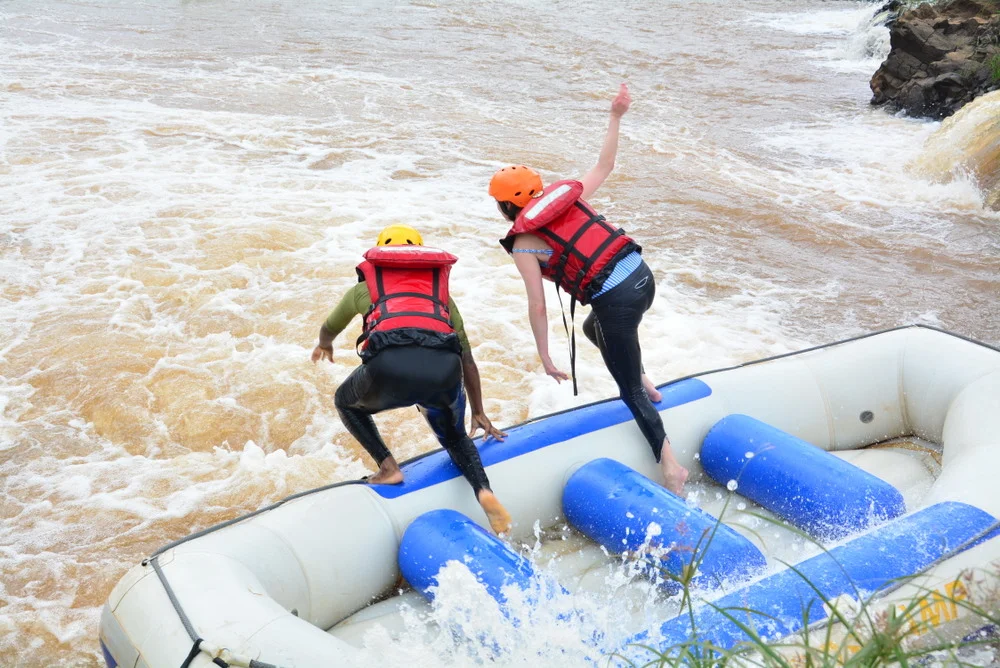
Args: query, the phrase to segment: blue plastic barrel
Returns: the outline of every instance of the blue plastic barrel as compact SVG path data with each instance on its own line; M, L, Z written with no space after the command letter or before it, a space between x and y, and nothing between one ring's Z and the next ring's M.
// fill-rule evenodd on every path
M765 558L752 543L716 518L696 508L688 507L684 500L630 468L616 461L604 458L585 464L571 476L564 489L562 501L564 515L572 526L613 553L632 552L642 549L650 535L649 545L660 548L672 548L657 564L675 577L681 576L688 565L700 561L694 585L709 586L734 579L743 579L762 572L766 566Z
M903 497L895 487L822 449L746 415L733 414L724 418L714 425L704 439L700 459L705 472L720 484L732 487L731 481L736 481L737 493L752 500L815 537L827 540L836 540L903 514L906 510Z
M736 621L756 630L765 639L773 640L801 630L805 625L826 619L822 598L829 600L845 594L865 601L874 592L924 570L937 560L957 553L985 540L997 540L997 519L980 509L957 502L943 502L892 522L800 563L795 567L767 577L696 610L693 631L690 616L683 614L661 625L663 637L658 650L670 654L669 649L690 640L709 641L718 647L728 649L749 638ZM630 638L629 643L647 643L648 633Z
M531 586L534 574L530 563L466 516L453 510L441 509L423 514L412 522L404 533L399 547L398 562L403 575L413 588L430 600L434 598L430 588L438 584L437 574L446 563L454 560L465 564L495 600L501 603L506 601L501 589L506 585L515 584L525 591Z

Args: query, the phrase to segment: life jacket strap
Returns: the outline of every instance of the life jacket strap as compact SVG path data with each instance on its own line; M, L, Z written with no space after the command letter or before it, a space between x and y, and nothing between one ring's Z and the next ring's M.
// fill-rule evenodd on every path
M563 306L559 284L557 282L556 287L557 297L559 301L564 328L566 331L569 343L570 362L574 396L578 396L578 389L577 378L575 372L576 351L575 338L575 305L577 300L574 295L570 294L570 323L572 326L572 333L567 323L564 306Z
M595 251L593 256L594 260L589 261L584 269L580 271L575 282L571 287L574 294L578 291L581 283L596 259L600 257L611 244L617 239L625 234L623 228L619 228L610 231L609 235Z
M574 206L588 215L588 219L576 230L570 239L564 240L545 228L540 228L537 232L555 242L562 250L552 264L553 272L553 278L557 284L562 284L566 278L566 266L571 255L580 260L581 266L577 272L566 281L566 290L573 296L579 295L583 283L593 266L610 245L617 239L625 234L623 229L611 226L602 215L595 214L580 202L576 202ZM591 255L587 256L576 248L576 244L583 235L594 225L598 225L606 231L608 235Z
M447 309L447 304L438 298L434 296L422 293L412 292L396 292L383 295L372 305L371 310L377 308L390 299L396 297L410 297L427 299L436 305Z
M387 320L398 317L420 317L439 321L451 327L452 324L449 318L430 313L417 311L402 311L390 313L378 319L374 324L379 324ZM371 336L374 325L370 327L366 326L361 334L356 341L356 348L359 346Z

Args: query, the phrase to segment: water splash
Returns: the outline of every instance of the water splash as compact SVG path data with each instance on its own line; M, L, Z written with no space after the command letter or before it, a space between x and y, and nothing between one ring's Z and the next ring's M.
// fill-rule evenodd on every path
M987 206L1000 211L1000 91L994 91L976 99L942 122L940 126L926 141L920 155L911 162L911 169L916 173L941 183L971 179L979 185Z

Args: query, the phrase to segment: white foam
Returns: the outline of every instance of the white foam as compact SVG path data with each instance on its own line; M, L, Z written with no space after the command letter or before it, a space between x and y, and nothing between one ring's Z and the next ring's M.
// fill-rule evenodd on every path
M878 8L877 3L840 3L841 7L829 9L811 9L807 11L789 12L776 12L769 14L760 13L752 16L754 22L778 30L800 35L829 35L848 37L855 34L869 23Z
M492 171L511 160L537 163L547 178L581 175L594 163L613 86L627 72L635 102L624 123L618 167L593 202L641 239L659 294L640 331L647 373L657 382L819 343L855 332L839 275L806 282L729 261L725 230L762 211L815 225L822 232L913 243L934 253L970 218L987 231L996 219L968 180L932 183L903 169L935 126L865 112L866 69L883 48L884 30L864 25L867 7L814 2L791 14L777 3L736 7L719 21L697 4L650 5L613 9L583 1L569 27L557 7L531 6L533 22L523 22L524 6L401 7L391 14L291 4L269 13L200 4L136 6L126 21L105 7L52 0L31 6L4 4L0 30L0 446L9 519L0 531L0 569L27 579L44 572L53 595L11 599L4 614L0 649L43 650L34 623L71 648L49 663L94 661L93 635L102 592L77 600L73 573L122 573L148 552L190 530L251 510L306 488L360 477L374 465L337 419L331 393L358 363L351 346L357 322L337 342L335 364L311 365L308 356L323 318L356 279L352 269L384 224L405 222L460 256L452 284L482 372L487 412L500 426L616 394L598 351L578 333L580 396L545 375L534 351L520 278L495 240L507 230L484 191ZM627 627L605 598L585 608L592 619L566 632L551 611L520 630L486 616L471 625L498 638L512 662L583 657L580 641L595 627L612 639ZM401 461L438 446L416 411L399 411L376 418L394 453ZM399 655L419 665L440 665L434 652L471 661L459 643L406 648L381 640L370 656ZM550 290L550 349L557 366L568 371L567 344ZM949 307L915 300L905 313L945 326L956 325ZM733 85L755 77L767 89L757 98ZM516 92L511 91L510 53L520 54ZM733 44L734 62L718 56L719 43ZM566 30L596 41L583 51ZM782 48L760 56L757 46L776 40Z

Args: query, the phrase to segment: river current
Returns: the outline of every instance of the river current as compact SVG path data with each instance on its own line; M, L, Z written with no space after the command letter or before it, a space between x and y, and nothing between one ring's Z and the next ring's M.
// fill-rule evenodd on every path
M657 281L657 298L641 329L646 370L659 381L909 323L926 323L997 345L1000 341L1000 217L938 123L897 117L869 107L868 80L888 51L888 31L871 23L874 5L840 0L770 0L626 2L379 2L2 0L0 4L0 384L0 665L97 666L99 609L118 578L163 543L306 489L367 474L373 464L336 418L331 393L356 364L357 321L337 342L334 365L308 362L319 325L356 278L354 267L384 225L403 222L460 257L451 281L481 370L488 414L502 426L616 393L595 349L580 345L580 397L545 376L534 352L521 282L497 240L506 230L485 190L492 172L509 162L534 165L546 180L581 177L597 160L612 97L623 80L630 85L634 106L624 118L617 167L591 203L639 240ZM378 416L387 443L400 461L437 447L415 410ZM565 335L550 291L551 344L557 365L568 367Z

